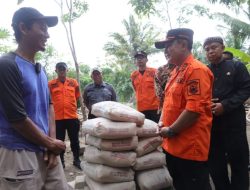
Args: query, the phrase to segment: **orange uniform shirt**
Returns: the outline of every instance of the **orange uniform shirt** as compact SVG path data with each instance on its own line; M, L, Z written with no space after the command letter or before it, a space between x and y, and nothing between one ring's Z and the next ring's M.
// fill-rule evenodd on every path
M154 79L156 71L156 69L147 67L143 75L138 71L139 70L133 72L131 75L132 84L136 94L137 109L138 111L153 110L157 110L159 106L159 100L157 96L156 95L154 85Z
M49 81L49 87L53 104L54 105L55 115L55 120L72 119L76 119L77 117L77 99L78 99L80 95L79 90L79 86L76 80L70 78L66 78L65 82L63 83L56 79Z
M208 159L208 155L210 143L210 134L212 123L211 101L212 97L213 75L207 66L196 60L195 60L191 54L180 67L173 70L171 77L165 88L165 99L163 107L163 120L164 126L171 126L177 119L184 110L195 112L200 114L198 120L190 127L182 131L173 138L164 138L162 146L166 151L172 155L183 159L201 161L205 161Z

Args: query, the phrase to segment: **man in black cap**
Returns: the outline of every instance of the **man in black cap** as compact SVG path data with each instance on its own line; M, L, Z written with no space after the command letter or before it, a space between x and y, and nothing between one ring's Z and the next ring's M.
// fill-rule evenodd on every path
M92 69L91 74L91 78L93 81L94 82L89 84L84 88L83 99L85 104L89 111L88 118L89 119L97 118L92 114L91 113L91 108L93 104L104 101L117 101L117 96L115 91L112 85L107 83L103 81L101 68L97 67L96 67Z
M131 79L132 83L136 96L137 110L141 112L145 115L145 118L158 122L159 120L160 115L157 111L159 107L159 100L156 94L154 87L154 79L156 71L156 69L155 68L151 68L146 65L148 61L147 57L147 53L143 51L139 51L134 54L135 62L135 63L138 68L139 69L131 73Z
M78 119L77 110L77 102L80 96L79 86L77 81L75 79L67 77L68 68L65 62L60 62L56 64L56 68L57 78L49 81L49 87L51 96L55 111L56 129L56 135L57 139L64 141L65 140L66 130L69 137L70 142L70 146L73 153L73 165L77 167L77 168L81 170L79 154L80 149L79 142L79 135L80 123ZM64 155L64 151L60 155L63 166L65 169Z
M169 30L165 40L161 41L155 43L156 48L162 49L165 48L165 53L170 63L175 64L175 69L171 72L171 77L165 87L165 96L161 118L159 123L160 127L160 134L163 138L162 146L166 156L167 166L172 177L174 186L176 190L210 190L209 177L207 163L210 140L210 131L212 123L211 105L212 91L213 76L210 70L203 64L194 58L191 52L193 41L193 32L191 29L183 28Z
M210 37L205 40L203 45L207 58L210 63L209 67L213 73L215 78L213 86L213 97L212 102L213 122L211 136L211 141L209 157L209 167L211 176L215 185L216 190L224 190L229 189L236 190L248 190L249 182L248 172L249 152L248 144L246 134L246 117L243 103L250 97L250 76L244 64L238 61L230 60L225 60L223 57L224 45L222 37ZM228 163L231 168L231 179L229 179L228 170Z
M39 51L44 51L46 42L49 37L48 28L56 25L58 21L57 16L45 16L35 9L27 7L23 7L16 11L12 19L12 25L18 46L15 51L4 55L0 58L0 153L0 189L17 189L34 190L49 189L66 190L68 187L61 163L58 155L67 148L62 141L56 139L53 105L50 102L48 83L46 75L40 64L35 62L35 54Z

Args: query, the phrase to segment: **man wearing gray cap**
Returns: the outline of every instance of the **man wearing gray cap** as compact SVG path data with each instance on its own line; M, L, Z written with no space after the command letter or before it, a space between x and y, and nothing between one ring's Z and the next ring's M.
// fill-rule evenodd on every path
M104 101L117 101L117 98L116 93L113 87L109 84L103 81L101 68L97 67L96 67L92 69L91 76L93 83L87 85L84 90L83 96L84 102L89 111L88 118L88 119L92 119L96 117L92 114L91 113L91 108L93 104Z
M249 151L246 133L246 117L244 103L250 96L250 76L244 64L238 61L223 58L224 45L222 37L210 37L205 40L203 45L208 61L210 62L209 67L213 73L215 78L213 86L212 113L213 111L213 122L211 134L211 140L209 156L209 167L211 176L215 185L216 190L224 190L229 189L236 190L248 190L249 182L248 164L249 162ZM228 171L228 164L230 165L231 171L231 178L229 178Z
M35 9L27 6L16 11L12 19L12 25L18 46L15 51L2 56L0 60L0 154L0 190L12 190L16 189L23 190L40 190L44 189L67 190L68 186L66 180L60 160L58 156L66 147L63 142L55 138L55 133L54 110L50 100L47 77L40 64L35 62L35 54L39 51L44 51L46 42L49 37L48 28L56 25L58 21L57 16L45 16Z
M166 155L167 166L172 177L174 186L176 190L210 190L208 169L207 164L210 139L210 133L212 122L211 104L212 92L213 76L209 68L194 58L191 52L193 41L193 32L191 29L183 28L176 28L168 31L166 39L155 43L156 48L164 49L170 63L175 64L175 69L171 72L171 76L165 88L165 95L160 124L163 123L160 130L160 135L164 138L162 145L164 151Z

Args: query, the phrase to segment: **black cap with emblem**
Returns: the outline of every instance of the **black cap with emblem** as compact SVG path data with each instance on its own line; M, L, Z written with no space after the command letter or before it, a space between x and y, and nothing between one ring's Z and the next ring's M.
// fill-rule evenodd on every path
M147 57L147 53L143 51L139 51L134 54L134 58L135 58L139 56Z
M185 39L189 42L189 46L192 47L193 41L193 34L194 34L193 30L186 28L178 28L176 29L172 29L167 32L166 39L164 40L155 42L155 47L158 49L162 49L166 47L166 45L171 44L174 40L179 39Z

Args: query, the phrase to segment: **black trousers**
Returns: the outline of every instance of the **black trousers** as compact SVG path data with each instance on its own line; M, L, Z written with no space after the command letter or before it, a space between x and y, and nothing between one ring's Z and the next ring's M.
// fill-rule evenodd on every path
M157 123L158 123L160 118L160 114L157 113L158 110L144 110L146 111L142 111L140 112L144 114L146 119L149 119Z
M211 141L209 157L209 166L210 174L212 178L215 185L216 190L248 190L249 184L248 164L249 162L249 150L247 140L246 132L236 132L238 131L230 132L225 132L217 131L211 133ZM231 175L229 175L228 170L228 164L231 169ZM231 176L231 178L228 177Z
M79 134L80 124L78 119L67 119L63 120L56 120L56 138L61 140L63 141L65 140L66 130L69 137L70 142L70 146L73 153L74 161L80 161L79 156L79 152L80 148L79 143ZM63 151L60 155L61 161L64 162L64 153Z
M211 187L209 181L209 174L208 169L207 162L200 161L196 161L183 159L173 156L168 153L164 151L166 155L166 157L167 167L173 180L173 182L175 190L211 190Z

